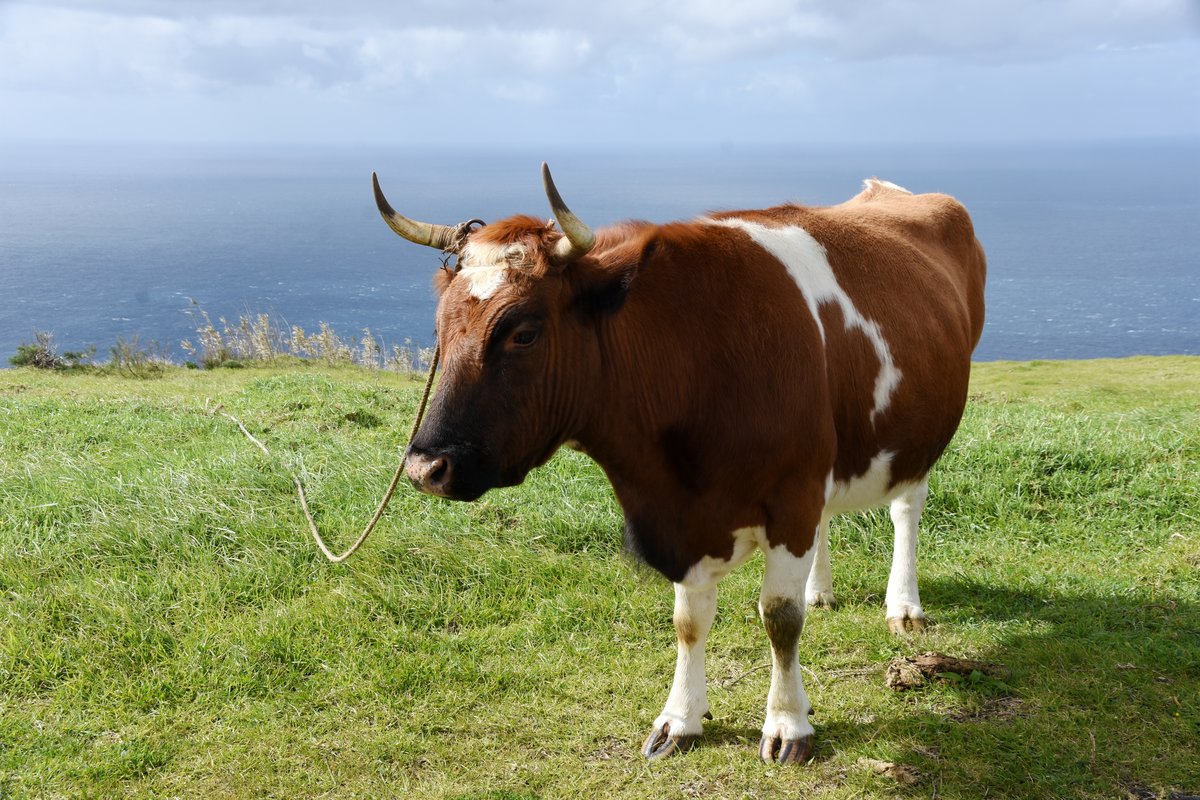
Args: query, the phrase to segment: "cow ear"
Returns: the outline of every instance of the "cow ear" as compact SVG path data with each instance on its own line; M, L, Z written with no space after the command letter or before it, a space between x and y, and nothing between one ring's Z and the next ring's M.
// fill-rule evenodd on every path
M597 269L583 278L578 297L578 306L586 313L598 315L608 315L616 313L623 305L640 266L636 261L606 269Z
M578 296L579 307L587 313L604 315L617 313L623 305L627 296L648 259L654 256L658 243L657 237L649 236L640 241L630 242L629 246L610 251L607 258L588 269L584 267L587 261L581 260L568 269L581 276L581 284Z

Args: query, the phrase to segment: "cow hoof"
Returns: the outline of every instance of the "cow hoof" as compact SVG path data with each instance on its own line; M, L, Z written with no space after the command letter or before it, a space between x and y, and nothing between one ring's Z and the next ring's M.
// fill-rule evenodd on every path
M813 746L813 735L805 736L798 739L787 739L775 736L764 735L761 739L759 753L761 760L768 764L778 763L782 765L795 764L802 764L808 761L811 755Z
M806 602L808 607L813 608L833 608L835 604L834 596L832 591L815 591L806 593Z
M689 750L693 747L698 737L697 735L670 735L670 723L665 723L651 731L642 748L642 753L649 761L658 761Z
M900 635L905 635L911 633L923 633L926 629L926 620L922 617L913 617L905 616L903 617L889 617L887 620L888 628L893 634Z

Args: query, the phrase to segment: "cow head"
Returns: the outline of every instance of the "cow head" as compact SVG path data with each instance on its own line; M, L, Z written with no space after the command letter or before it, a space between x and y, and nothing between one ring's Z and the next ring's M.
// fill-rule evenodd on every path
M453 227L416 222L394 212L375 181L376 200L383 218L401 237L457 255L457 265L440 270L434 283L440 298L435 322L443 373L436 396L406 455L405 472L418 490L454 499L473 500L493 487L517 485L531 469L543 463L588 420L600 377L600 327L602 319L620 306L631 275L629 267L598 257L594 233L568 210L543 163L543 180L558 225L528 216L516 216L478 228L468 225Z

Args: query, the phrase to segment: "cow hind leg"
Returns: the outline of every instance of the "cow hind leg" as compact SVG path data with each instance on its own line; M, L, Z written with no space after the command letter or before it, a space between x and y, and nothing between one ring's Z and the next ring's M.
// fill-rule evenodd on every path
M829 518L823 518L818 529L815 542L815 554L812 568L808 577L805 596L808 607L832 607L834 603L829 537Z
M922 480L890 503L890 515L895 529L893 560L886 595L887 623L893 633L921 632L926 628L925 615L920 602L916 566L918 527L928 493L927 478Z
M760 756L764 762L786 764L807 762L812 750L814 730L809 718L811 707L803 686L798 659L798 644L805 617L805 583L811 571L816 549L811 546L803 556L795 556L784 544L766 550L765 576L760 596L759 609L772 649L772 674L760 747Z

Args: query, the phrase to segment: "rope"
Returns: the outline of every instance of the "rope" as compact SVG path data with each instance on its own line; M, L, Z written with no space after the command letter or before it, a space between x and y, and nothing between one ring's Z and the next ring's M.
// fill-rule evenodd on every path
M353 555L374 529L381 518L402 477L405 458L403 456L393 475L390 483L372 517L355 542L346 551L336 556L326 545L311 514L302 482L296 474L291 475L297 495L311 534L319 549L331 563L341 563ZM405 449L405 457L419 428L426 410L440 356L440 348L436 345L421 400L408 440L409 444ZM271 458L271 453L265 445L251 434L242 422L230 414L222 412L219 405L215 410L236 424L243 434L267 456Z
M311 535L321 551L330 562L339 563L349 558L361 545L371 533L381 518L403 474L404 463L424 416L440 357L440 345L435 343L435 348L420 404L408 439L409 443L384 495L370 520L357 539L346 551L336 556L326 545L311 514L302 482L296 474L291 475L301 507L305 516ZM447 266L450 258L457 258L476 225L485 226L485 221L478 219L472 219L454 226L452 240L443 251L443 266ZM270 458L271 454L265 445L251 434L242 422L235 417L222 411L219 404L212 413L218 412L235 423L244 435L265 454ZM457 272L461 267L457 262L453 270Z

